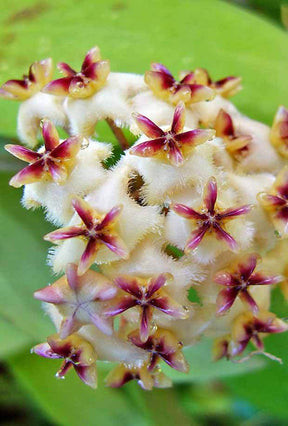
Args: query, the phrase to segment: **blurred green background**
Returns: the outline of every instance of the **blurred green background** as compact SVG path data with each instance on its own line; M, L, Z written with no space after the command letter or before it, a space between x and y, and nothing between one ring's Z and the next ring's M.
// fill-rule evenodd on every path
M167 371L176 384L173 389L144 392L133 382L119 390L107 389L101 383L110 366L99 363L99 389L94 391L84 386L71 372L63 382L53 378L59 362L42 359L29 353L31 346L42 341L55 330L43 313L39 302L33 300L33 291L53 281L46 263L47 244L41 239L53 226L44 221L42 212L27 212L20 205L21 191L8 187L8 180L20 165L8 156L3 149L4 143L17 141L16 129L17 103L0 100L1 244L0 325L0 423L4 425L109 425L124 424L128 426L211 425L288 425L288 339L286 335L271 336L266 340L267 350L284 359L283 367L271 361L256 360L246 365L235 365L224 362L211 363L210 342L204 341L198 346L185 352L192 369L187 376ZM153 61L162 62L175 73L182 69L208 68L214 78L220 78L230 74L243 76L244 90L235 97L235 103L245 113L270 125L278 104L288 104L288 87L287 83L288 53L287 33L281 20L280 6L285 1L273 0L222 1L218 0L81 0L0 0L1 19L0 34L0 82L21 76L32 62L51 56L55 62L64 61L78 68L87 49L95 45L100 46L103 57L111 60L112 70L143 73ZM273 310L281 316L287 316L287 306L277 290L273 295ZM115 142L107 127L97 129L104 141Z

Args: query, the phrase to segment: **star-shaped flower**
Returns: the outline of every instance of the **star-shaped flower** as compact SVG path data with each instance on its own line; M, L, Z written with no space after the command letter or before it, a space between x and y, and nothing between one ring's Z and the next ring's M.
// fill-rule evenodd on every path
M68 176L75 164L75 158L81 148L82 141L82 137L78 136L71 137L61 143L60 142L58 133L54 125L48 120L43 120L42 132L44 140L45 148L37 152L31 150L20 145L5 145L5 149L10 153L21 160L31 163L15 175L10 181L10 185L16 187L44 180L51 180L58 184L63 184L66 180Z
M241 215L249 213L251 209L251 205L244 205L240 207L232 208L221 210L216 206L217 196L217 183L215 178L211 177L205 187L203 197L203 204L201 210L197 211L183 204L174 204L172 207L175 212L181 216L196 223L197 227L192 233L185 246L185 251L189 252L195 249L200 244L206 233L214 233L218 239L225 241L232 251L236 248L237 244L234 238L230 234L225 231L225 223L236 218Z
M222 138L225 144L227 152L233 157L237 159L244 156L248 153L250 142L251 144L252 137L248 135L244 135L236 136L234 127L232 119L230 115L222 109L221 109L218 114L216 118L215 125L214 125L216 132L216 136Z
M268 276L260 271L254 272L260 257L259 255L253 253L247 255L230 270L221 271L216 274L213 281L226 287L218 294L216 305L218 309L217 314L223 314L231 308L237 296L255 313L258 311L258 305L250 294L248 288L255 285L269 285L279 283L283 277L279 276Z
M120 364L112 370L108 375L106 379L106 384L110 387L116 388L121 387L127 383L132 380L136 380L143 390L152 390L153 387L160 388L164 388L171 387L172 384L170 379L162 373L160 369L156 368L153 372L148 369L146 364L140 367L130 367L124 364Z
M217 94L221 95L223 97L227 98L233 96L241 90L241 77L229 76L216 81L212 80L207 70L203 68L197 68L193 71L189 72L182 72L181 75L184 78L188 79L189 82L207 86L215 90Z
M270 138L272 144L277 150L280 154L286 158L288 158L288 109L282 106L280 106L277 111L274 119L273 124L271 129Z
M68 264L65 275L51 285L39 290L34 293L34 297L42 301L56 305L59 312L63 317L59 332L61 338L63 339L79 330L83 325L92 323L101 330L104 334L112 334L112 324L102 317L103 303L100 302L108 300L114 297L117 290L105 276L89 269L83 276L78 276L77 271L77 265L73 264Z
M170 72L164 65L157 63L153 63L151 66L151 71L146 71L144 79L147 85L148 85L155 95L173 104L177 104L179 101L183 101L187 105L197 102L212 100L215 96L215 91L207 86L200 84L196 84L195 81L191 82L191 76L189 74L179 81L176 81L172 74Z
M128 337L131 342L138 347L145 350L150 353L150 358L148 364L148 370L153 371L161 359L171 367L179 371L183 372L187 372L189 368L181 350L183 345L170 331L162 329L158 329L153 335L149 336L146 342L142 341L138 330L133 331L135 332L130 333Z
M271 219L274 226L280 237L284 238L288 238L288 166L285 166L280 172L277 177L270 191L268 192L263 192L258 194L257 198L259 202L267 212Z
M147 279L130 276L120 276L115 279L115 285L129 295L119 296L114 303L108 308L104 314L108 317L117 315L127 310L136 306L140 309L140 339L142 342L146 342L148 338L150 330L150 325L154 310L157 309L168 315L181 319L187 318L187 310L182 306L171 298L162 288L170 277L170 274L163 274Z
M56 377L63 378L71 367L73 367L80 378L83 382L93 388L97 388L96 355L94 349L90 343L77 334L73 334L62 340L57 333L47 338L47 343L37 344L31 351L45 358L58 359L65 359L59 371L57 372Z
M271 334L284 332L288 330L288 324L276 317L276 315L270 312L262 311L256 316L251 312L246 312L238 316L233 323L232 332L232 336L231 334L233 344L230 351L231 356L235 356L241 354L245 349L250 341L255 345L258 350L262 351L264 347L262 339L263 334Z
M81 257L78 268L78 274L83 275L95 261L99 247L104 245L121 258L128 258L128 250L122 240L115 231L115 224L122 210L122 206L115 206L105 215L100 214L90 206L87 202L80 198L75 198L72 202L73 207L82 220L82 224L78 225L61 228L46 235L44 239L48 241L55 242L62 240L73 238L81 238L87 241L86 247Z
M1 86L0 91L0 97L7 98L5 99L19 100L23 101L31 97L38 92L52 79L53 71L53 67L52 60L49 58L41 61L37 61L30 66L29 70L28 75L24 75L22 80L9 80Z
M179 167L184 161L189 151L191 151L195 146L212 139L215 134L215 130L205 129L198 129L192 130L182 133L185 122L185 106L183 102L181 102L176 106L170 131L164 131L149 119L143 115L137 114L133 114L135 121L142 132L148 137L153 139L134 146L130 149L130 154L145 157L152 157L156 156L161 159L167 160L172 164Z
M43 92L55 95L65 96L69 96L73 98L86 98L91 96L98 90L103 87L110 72L110 65L108 60L101 60L100 51L98 47L94 47L88 51L82 64L81 71L78 72L73 69L66 63L59 63L58 68L66 77L52 81L43 88Z

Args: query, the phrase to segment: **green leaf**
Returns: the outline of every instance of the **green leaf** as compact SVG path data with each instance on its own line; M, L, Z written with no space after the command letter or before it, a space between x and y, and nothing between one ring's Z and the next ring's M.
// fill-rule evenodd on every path
M210 381L219 378L243 374L244 372L256 370L264 366L266 364L260 359L253 359L244 364L234 364L225 360L221 360L216 362L212 362L212 341L207 339L202 339L202 341L193 346L188 348L184 348L183 353L190 366L190 370L188 374L181 373L172 369L165 364L162 365L163 372L172 379L174 383L180 383L178 384Z
M2 41L0 78L3 82L10 78L18 78L25 73L32 62L50 56L57 62L62 61L68 62L74 67L79 68L85 52L92 46L96 44L100 46L104 58L110 58L112 70L143 73L152 61L164 62L175 74L182 69L192 69L199 66L208 68L216 79L231 74L243 76L244 91L235 97L235 102L247 114L270 123L274 113L279 104L285 103L288 96L288 88L285 83L288 60L287 34L279 28L247 11L218 0L152 0L148 2L141 0L127 1L103 0L82 0L80 5L69 0L41 2L34 0L2 0L0 35ZM17 102L1 100L0 107L6 112L0 116L0 130L7 135L15 135L15 125Z
M25 390L39 405L52 422L65 426L92 425L115 426L121 424L129 426L143 426L149 424L144 422L142 412L136 404L130 405L126 394L123 389L113 389L107 388L102 384L107 371L104 369L99 368L99 389L93 390L81 382L76 374L71 371L65 380L58 380L54 377L58 367L59 369L59 361L46 360L35 355L31 355L28 350L9 360L10 368Z

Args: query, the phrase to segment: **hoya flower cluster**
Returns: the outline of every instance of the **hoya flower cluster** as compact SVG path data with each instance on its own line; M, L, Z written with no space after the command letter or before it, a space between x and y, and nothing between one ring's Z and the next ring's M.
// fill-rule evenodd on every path
M162 64L154 63L144 76L131 74L111 72L109 61L101 59L99 48L93 47L85 57L79 73L63 62L57 65L64 77L52 80L52 61L48 59L34 63L23 80L9 80L0 89L1 97L22 101L18 118L19 139L30 148L19 145L7 145L6 150L28 164L11 179L10 184L16 187L24 186L23 204L27 209L43 207L46 217L58 228L43 237L50 243L49 262L54 272L61 275L57 281L35 292L35 297L44 302L44 308L56 326L56 333L32 349L35 353L44 357L64 360L56 376L63 377L72 366L86 384L95 388L97 381L96 360L104 360L118 363L107 376L107 384L115 388L134 378L145 389L170 386L172 381L161 372L162 362L184 373L189 369L181 348L197 344L203 336L214 339L214 357L240 360L256 353L273 356L264 352L263 337L271 333L279 333L288 330L288 325L269 310L271 289L278 283L288 299L288 110L282 106L278 109L272 128L242 115L228 99L240 89L241 79L232 76L214 82L204 68L181 72L178 82ZM119 161L109 168L106 160L114 155L111 144L97 141L97 122L107 121L120 143L123 153ZM121 128L139 137L133 146L129 145ZM60 140L56 126L67 132L67 139ZM40 130L45 144L33 151L37 144ZM199 302L192 301L191 289L198 294Z

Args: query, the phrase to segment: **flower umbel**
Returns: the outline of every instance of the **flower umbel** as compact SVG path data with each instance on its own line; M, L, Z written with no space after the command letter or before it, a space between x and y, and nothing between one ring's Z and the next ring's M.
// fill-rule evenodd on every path
M5 145L6 150L19 159L31 163L15 175L10 181L10 185L16 187L44 180L51 180L59 184L63 184L74 166L76 156L80 150L83 138L80 136L73 136L60 143L58 132L52 122L48 120L43 120L42 127L42 133L44 140L44 149L41 149L37 152L31 150L20 145Z
M221 209L217 208L216 202L217 200L217 183L215 178L211 177L205 187L203 197L203 204L201 210L197 211L183 204L174 204L172 207L177 214L197 224L197 228L192 233L185 246L185 251L188 252L193 250L200 244L206 233L211 233L215 234L217 239L222 240L233 250L237 248L237 243L231 235L225 231L225 223L238 217L239 216L249 213L251 209L251 205L245 205L235 208Z

